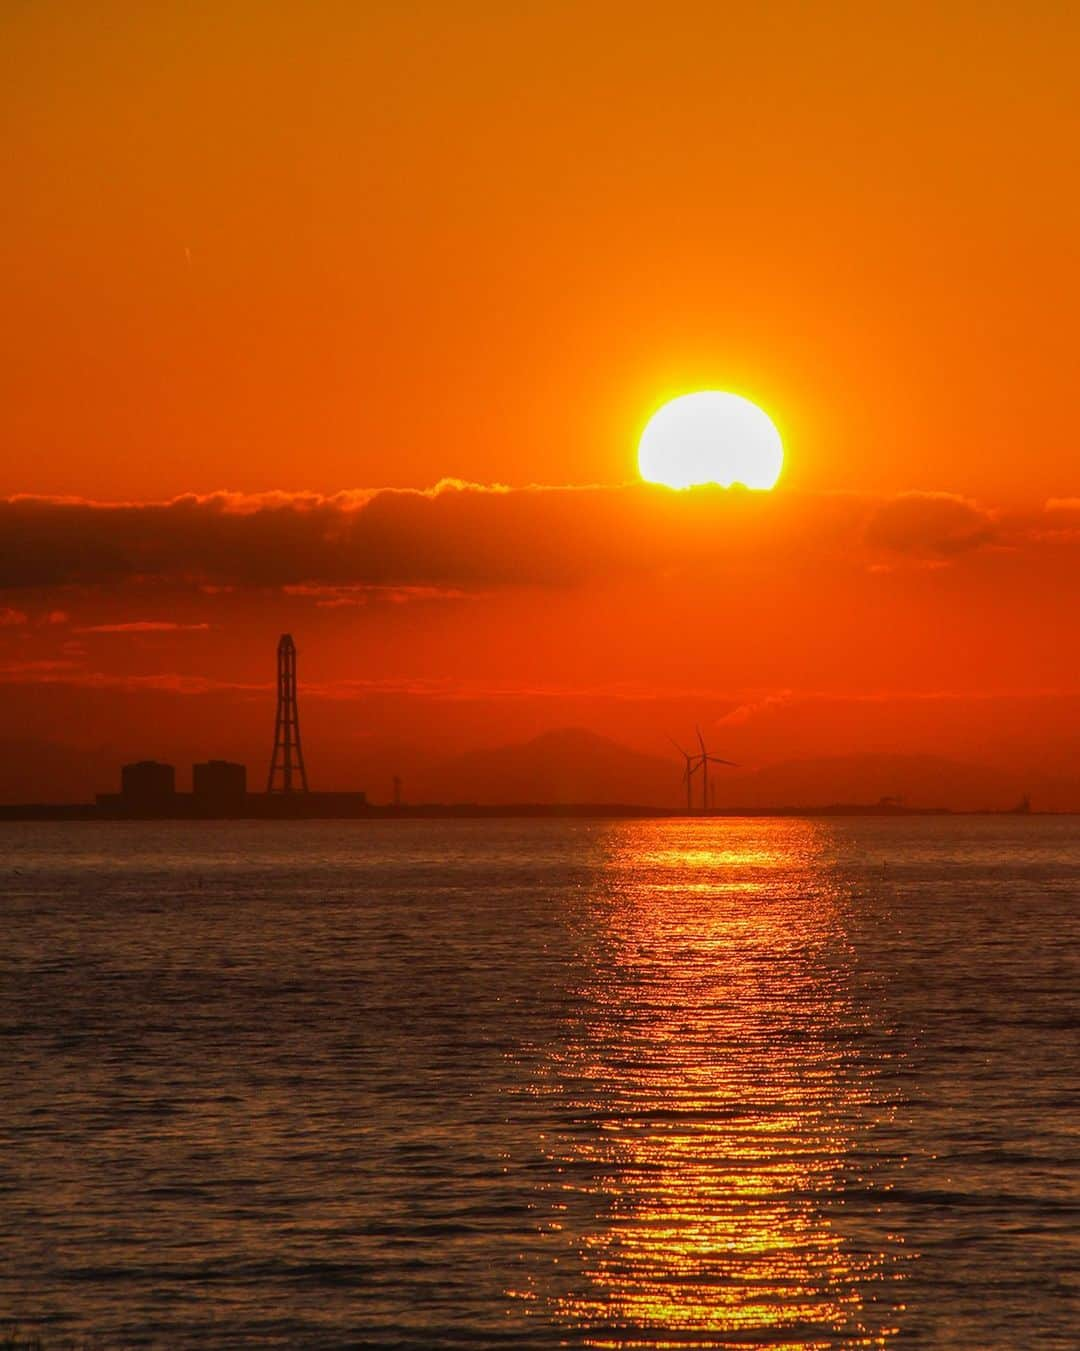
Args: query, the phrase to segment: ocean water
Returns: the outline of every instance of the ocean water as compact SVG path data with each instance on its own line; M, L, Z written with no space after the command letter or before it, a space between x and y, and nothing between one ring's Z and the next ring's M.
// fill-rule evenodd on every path
M1077 1253L1078 922L1080 819L1026 819L37 824L0 826L0 1324L55 1348L831 1347L1072 1348L1078 1344Z

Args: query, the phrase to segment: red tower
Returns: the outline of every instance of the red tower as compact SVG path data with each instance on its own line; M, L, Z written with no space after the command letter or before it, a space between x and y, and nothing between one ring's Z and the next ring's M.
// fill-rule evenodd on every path
M277 651L277 707L274 746L268 778L267 793L291 793L297 791L308 792L308 786L302 751L298 717L297 694L296 649L291 635L285 634L280 639Z

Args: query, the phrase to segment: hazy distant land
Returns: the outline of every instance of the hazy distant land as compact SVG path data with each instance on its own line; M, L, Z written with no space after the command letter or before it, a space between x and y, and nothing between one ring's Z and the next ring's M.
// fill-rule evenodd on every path
M370 807L347 815L381 816L391 812L391 776L398 765L403 776L403 804L397 814L426 816L549 815L665 816L686 814L686 798L676 757L645 754L587 730L570 728L547 732L528 741L467 752L424 766L413 747L380 747L358 758L352 783L339 770L328 784L314 753L311 758L312 789L366 791ZM714 809L718 814L902 814L931 811L1009 811L1028 793L1035 811L1080 811L1080 782L1012 772L925 755L870 753L785 761L757 768L743 767L716 772L711 780ZM42 804L53 804L45 814L76 819L102 815L89 807L95 793L114 789L120 757L103 751L82 752L56 744L8 742L0 766L0 816L42 814ZM263 766L248 759L249 788L262 788ZM701 811L701 778L694 777L694 812ZM253 801L251 815L269 814ZM188 767L178 763L180 783Z
M115 803L12 801L0 805L0 819L104 820L143 817L150 819L305 819L566 817L793 816L895 816L1016 811L1025 798L1018 780L995 771L927 756L860 755L785 762L756 769L737 768L713 774L710 810L702 807L700 775L694 778L692 804L688 807L676 763L636 751L588 731L567 729L543 734L527 742L470 752L444 761L419 780L424 797L395 804L348 789L271 796L256 790L229 810L207 812L183 792L169 809L126 810ZM1069 785L1063 783L1036 808L1053 811L1069 810ZM938 801L927 801L925 783L936 782Z

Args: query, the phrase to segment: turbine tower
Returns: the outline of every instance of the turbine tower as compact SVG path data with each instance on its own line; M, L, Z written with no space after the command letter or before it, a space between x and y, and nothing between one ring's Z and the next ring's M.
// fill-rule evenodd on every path
M708 812L710 808L709 793L709 763L713 764L737 767L736 763L712 755L707 751L701 730L698 725L696 731L701 751L696 763L702 769L703 775L702 807L704 812Z
M297 791L308 792L308 786L302 751L298 716L297 695L296 650L292 635L286 634L280 638L277 650L277 705L274 746L268 778L267 793L291 793Z
M669 737L669 739L679 753L684 757L685 765L683 780L686 786L687 798L687 813L692 812L692 777L700 766L700 759L695 757L683 749L674 739Z

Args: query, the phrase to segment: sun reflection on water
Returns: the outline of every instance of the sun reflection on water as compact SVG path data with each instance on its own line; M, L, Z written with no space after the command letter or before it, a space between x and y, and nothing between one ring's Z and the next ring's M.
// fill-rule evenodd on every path
M538 1200L538 1217L561 1249L550 1270L537 1273L526 1293L536 1312L562 1325L584 1345L628 1347L774 1345L804 1348L885 1344L892 1331L897 1264L872 1225L861 1235L844 1210L848 1197L865 1198L872 1183L859 1174L859 1137L888 1110L875 1100L877 1067L860 1043L865 1004L857 999L844 918L849 899L832 881L826 826L787 822L633 824L613 829L609 864L581 917L585 969L562 1053L547 1066L535 1091L557 1097L565 1129L543 1146L557 1179Z

